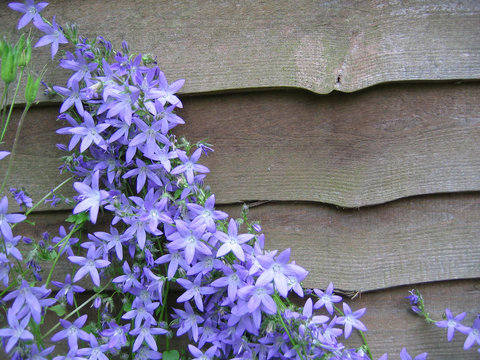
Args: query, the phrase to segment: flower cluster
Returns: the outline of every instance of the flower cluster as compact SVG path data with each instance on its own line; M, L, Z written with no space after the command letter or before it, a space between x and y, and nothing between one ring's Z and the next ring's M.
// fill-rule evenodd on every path
M35 46L51 45L52 58L56 56L60 44L69 44L58 65L72 72L65 85L49 87L50 92L63 98L58 119L65 124L57 133L69 136L69 143L57 145L67 153L61 170L74 178L73 186L78 194L71 201L73 210L68 229L62 226L57 237L46 234L39 242L23 238L33 249L25 258L16 247L22 237L12 234L14 225L25 220L26 215L9 213L7 196L0 201L0 236L2 240L0 258L0 279L5 287L0 296L7 315L0 332L5 352L14 359L44 359L56 350L43 344L47 341L67 343L70 350L65 354L58 354L54 359L105 359L118 355L131 359L179 359L180 352L169 349L169 337L186 335L191 343L182 358L207 359L373 359L367 343L352 349L341 342L358 329L362 335L367 329L361 320L367 309L353 311L334 290L332 282L325 290L314 289L300 307L291 302L290 294L302 298L305 294L301 284L309 272L291 260L290 248L280 252L264 249L264 236L259 225L250 222L245 207L239 219L229 218L228 214L215 208L215 196L204 183L205 174L210 170L199 162L202 155L213 150L205 143L192 144L175 136L172 129L185 122L174 111L184 106L176 94L185 80L169 81L151 56L132 53L124 41L121 51L115 51L111 43L102 37L91 40L77 35L77 29L72 26L63 29L54 18L49 22L40 14L47 4L27 0L23 3L9 3L10 9L24 13L17 27L22 28L31 23L44 34ZM47 309L57 313L60 318L58 324L44 334L39 329ZM72 273L54 280L54 268L62 255L71 262ZM78 304L78 294L86 291L77 282L90 278L96 293L82 304ZM21 207L33 209L31 199L22 191L14 189L12 193ZM91 304L98 309L99 319L87 324L88 316L80 311ZM180 292L172 309L166 307L174 284ZM45 281L40 270L41 260L49 261L51 268ZM88 231L84 225L88 222L99 225ZM0 151L0 160L14 154ZM404 348L402 359L411 358ZM166 351L160 347L160 339L166 343Z

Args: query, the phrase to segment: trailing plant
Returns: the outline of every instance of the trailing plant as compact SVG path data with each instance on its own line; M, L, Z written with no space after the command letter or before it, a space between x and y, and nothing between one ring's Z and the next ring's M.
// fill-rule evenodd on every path
M7 195L0 199L0 278L4 287L0 295L4 315L0 322L3 351L12 359L150 359L373 359L364 333L367 329L361 320L367 309L353 310L335 291L332 283L325 289L303 290L301 283L309 273L290 259L290 248L281 252L266 250L260 225L249 220L247 207L242 208L241 218L235 219L215 208L215 196L203 180L210 170L199 162L213 150L206 142L192 143L173 134L171 130L185 122L174 111L184 106L176 94L185 80L168 81L152 56L133 53L125 41L118 52L105 38L88 39L79 35L76 26L59 27L54 16L50 21L41 16L47 2L9 3L10 8L23 14L18 24L19 30L32 23L42 34L33 47L51 45L51 55L54 59L62 43L59 67L72 71L66 85L47 86L47 93L63 98L58 118L64 125L56 132L69 136L69 143L58 146L65 154L61 172L70 176L35 205L24 189L9 189L23 213L12 213ZM30 35L23 35L14 46L5 40L0 41L1 77L5 85L0 108L0 143L4 139L24 73L30 61L32 48ZM36 207L47 201L54 205L65 202L74 209L55 235L46 234L39 240L17 234L16 224L29 222L28 217ZM42 77L29 74L24 96L26 104L19 123L11 152L0 150L0 160L8 162L0 193L4 193L19 140L19 135L28 110L35 102ZM479 320L470 328L459 324L463 314L453 318L447 308L446 319L435 324L447 328L449 341L455 329L467 335L465 349L480 343ZM81 302L79 295L86 290L77 284L83 279L92 281L94 294ZM188 352L172 348L171 337L188 336ZM70 199L62 197L57 191L70 181L78 194ZM355 330L360 333L363 342L354 348L343 343ZM69 259L71 272L66 274L56 271L61 258ZM410 299L421 314L425 315L420 295L412 292ZM59 320L53 327L45 329L44 318L57 315ZM91 319L85 310L93 306L98 310L96 318ZM181 292L172 305L169 301L174 287ZM68 351L55 350L55 344L68 344ZM292 293L303 302L301 307L291 300ZM412 359L405 348L400 355L402 359ZM22 241L29 250L21 252L18 247ZM12 86L16 86L13 97L8 96ZM415 357L422 360L426 353Z

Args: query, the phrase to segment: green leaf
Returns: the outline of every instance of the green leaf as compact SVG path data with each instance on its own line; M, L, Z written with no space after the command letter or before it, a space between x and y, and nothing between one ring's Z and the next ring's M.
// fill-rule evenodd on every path
M66 220L68 222L74 223L77 225L81 225L85 223L89 220L89 213L87 212L82 212L77 214L69 216Z
M163 359L166 360L179 360L179 358L180 356L178 351L176 350L171 350L163 352Z
M56 305L48 308L51 310L55 312L59 317L63 316L66 312L64 307L61 305L58 304Z

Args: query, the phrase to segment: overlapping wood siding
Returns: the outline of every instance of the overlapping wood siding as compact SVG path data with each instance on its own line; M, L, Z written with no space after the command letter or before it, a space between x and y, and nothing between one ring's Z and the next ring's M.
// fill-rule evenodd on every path
M304 284L309 287L326 287L331 280L342 290L362 294L350 302L355 307L369 307L364 319L369 328L368 339L377 357L388 350L394 360L403 346L413 354L428 351L431 359L466 359L479 357L474 351L463 352L460 340L447 344L444 331L425 324L408 312L407 289L418 286L423 291L434 316L439 317L447 306L456 314L467 310L470 322L480 309L480 3L475 1L202 1L55 0L44 10L47 17L56 14L60 22L77 23L80 31L90 37L102 35L119 45L124 38L134 51L154 54L170 81L186 78L182 96L184 107L179 113L187 123L175 132L195 141L206 138L216 149L203 161L212 171L207 177L221 207L236 216L243 201L252 205L250 216L262 223L269 249L292 248L293 259L311 272ZM25 186L37 201L61 179L57 169L62 154L54 145L64 139L55 133L59 101L42 97L40 105L32 109L21 137L22 145L15 162L10 184ZM28 230L34 237L60 224L64 212L43 208L36 215L39 226ZM0 9L0 30L13 37L18 16L2 5ZM50 65L46 80L62 86L67 79L64 72ZM49 58L49 48L37 51L35 67L39 70ZM13 131L7 135L7 146L13 137Z

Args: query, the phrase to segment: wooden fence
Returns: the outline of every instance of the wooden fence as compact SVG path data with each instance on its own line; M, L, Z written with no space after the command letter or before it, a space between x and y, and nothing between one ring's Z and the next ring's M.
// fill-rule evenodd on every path
M463 353L461 336L447 344L445 331L425 323L408 311L407 290L414 287L423 291L431 314L439 318L447 306L456 314L467 310L470 324L480 309L480 2L476 1L264 1L208 1L54 0L45 10L45 16L57 15L58 21L76 23L86 37L105 36L118 46L124 38L134 52L154 54L169 80L187 79L181 97L185 108L178 113L187 123L175 132L193 140L207 139L216 151L203 161L212 170L207 179L222 209L237 215L242 203L251 204L250 217L261 221L270 250L291 247L294 260L311 272L304 286L325 288L331 280L346 293L359 294L351 303L355 308L368 307L364 320L369 329L367 338L377 358L387 350L395 360L403 346L416 354L427 351L432 359L472 359L479 355L473 350ZM63 139L55 133L59 101L42 97L40 104L31 111L21 141L23 145L16 159L10 184L25 186L37 201L59 181L60 152L54 146ZM50 63L46 79L61 86L66 82L66 75L49 61L49 50L34 51L36 69ZM0 6L0 30L15 37L18 15ZM59 225L66 209L54 211L45 207L36 216L41 224ZM38 227L30 231L38 236L46 229ZM7 144L13 137L13 131L8 134Z

